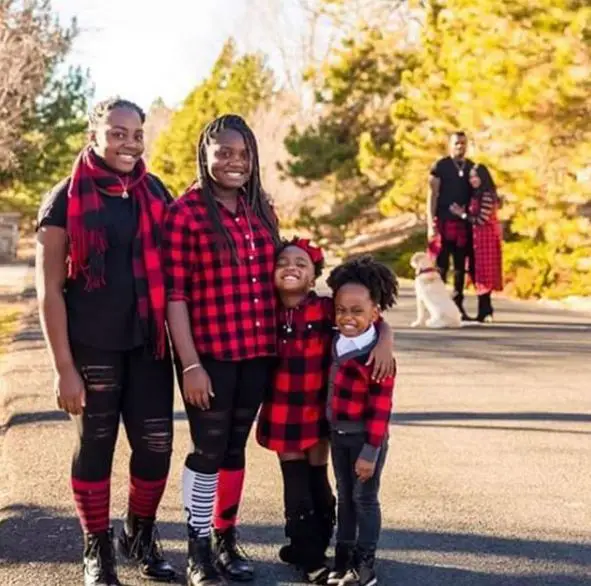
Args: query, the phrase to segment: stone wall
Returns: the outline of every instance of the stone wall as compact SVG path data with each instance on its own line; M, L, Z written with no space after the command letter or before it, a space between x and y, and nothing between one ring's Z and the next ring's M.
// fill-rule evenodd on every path
M16 259L19 236L19 226L20 214L16 213L0 213L0 262L11 262Z

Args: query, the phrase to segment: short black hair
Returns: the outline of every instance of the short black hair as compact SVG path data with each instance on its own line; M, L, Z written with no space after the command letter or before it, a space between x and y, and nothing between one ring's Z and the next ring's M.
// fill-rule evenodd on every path
M223 224L218 207L215 201L213 185L213 180L209 175L207 168L206 148L216 135L225 130L233 130L242 135L246 146L253 161L251 175L244 188L248 205L271 235L276 246L280 243L279 232L276 217L267 194L263 189L261 184L258 148L256 138L252 130L241 116L234 114L227 114L219 117L210 122L203 130L199 137L197 149L197 160L200 186L204 197L208 214L216 232L224 238L235 262L238 262L236 247L233 238Z
M335 295L342 286L351 283L361 284L368 289L371 299L381 310L394 306L398 293L398 283L395 274L384 264L376 261L371 255L363 255L343 263L332 270L327 280L328 285Z
M101 123L105 121L109 114L115 109L122 108L133 110L139 114L142 125L145 123L146 117L145 113L140 106L133 102L119 97L120 96L114 96L98 102L89 113L88 120L89 129L93 130Z
M456 130L450 134L450 140L453 138L467 138L467 135L465 131L461 130Z
M298 244L298 237L295 237L290 240L284 239L281 240L281 243L277 251L276 258L287 248L291 246L299 247ZM323 257L321 260L314 262L311 258L314 269L314 274L315 278L320 277L325 266L325 261Z

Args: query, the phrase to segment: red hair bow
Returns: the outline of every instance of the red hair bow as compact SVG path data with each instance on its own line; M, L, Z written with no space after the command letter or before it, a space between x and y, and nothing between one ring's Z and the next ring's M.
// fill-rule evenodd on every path
M296 237L292 241L289 245L295 246L301 249L307 253L314 264L323 261L324 257L322 249L311 244L311 241L308 239L304 239Z

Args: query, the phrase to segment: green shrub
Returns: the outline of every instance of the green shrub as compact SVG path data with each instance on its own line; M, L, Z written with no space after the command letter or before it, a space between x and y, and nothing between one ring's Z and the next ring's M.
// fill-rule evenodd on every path
M591 295L591 272L580 269L582 259L591 257L591 250L587 247L581 247L574 251L560 252L547 243L535 243L529 239L505 243L503 250L503 264L506 293L521 298L537 298L541 297L560 298L572 295L578 295L582 296Z

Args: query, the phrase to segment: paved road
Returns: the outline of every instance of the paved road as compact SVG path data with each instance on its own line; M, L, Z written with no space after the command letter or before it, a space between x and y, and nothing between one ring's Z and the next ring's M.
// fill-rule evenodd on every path
M412 292L405 288L398 308L387 316L395 329L399 372L396 405L392 420L392 448L384 476L382 497L384 526L379 569L382 584L408 586L509 586L591 585L591 317L524 303L498 302L498 324L466 327L460 331L427 332L407 329L413 310ZM0 532L0 584L17 586L79 585L80 542L68 485L71 432L69 424L51 402L51 376L33 314L4 367L1 380L9 414L3 437L0 473L4 475ZM242 535L258 566L257 585L299 585L291 571L276 560L277 545L282 542L281 493L277 466L273 456L251 443L245 500L242 512ZM185 547L180 508L180 472L189 434L180 404L176 412L175 460L162 509L160 527L166 548L179 568L183 568ZM113 481L113 510L116 528L125 509L127 447L121 438ZM142 584L131 567L124 567L120 575L129 586Z
M17 294L24 290L28 283L32 279L33 269L30 264L23 262L19 263L7 264L0 264L0 296Z

